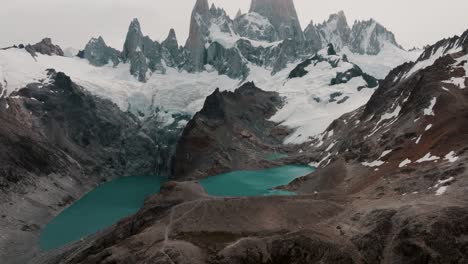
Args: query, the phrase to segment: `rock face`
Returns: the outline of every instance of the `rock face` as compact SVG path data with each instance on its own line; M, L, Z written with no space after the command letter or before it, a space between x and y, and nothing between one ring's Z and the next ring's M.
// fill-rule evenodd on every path
M210 16L211 16L207 0L197 0L191 16L190 25L189 36L186 42L185 47L189 55L191 64L186 66L187 70L198 71L203 70L206 62L206 54L205 45L207 38L209 27Z
M175 31L174 29L170 29L169 33L166 39L161 43L162 49L162 56L167 66L172 67L178 68L183 61L184 61L183 51L184 50L179 47Z
M99 38L94 38L89 41L84 50L79 52L78 56L82 58L87 59L92 65L99 66L103 66L112 63L115 67L120 63L121 59L121 55L119 51L108 46L106 44L102 37L97 37Z
M122 54L122 58L124 62L129 62L131 66L130 69L131 74L133 75L143 82L147 80L148 74L157 71L163 74L166 70L162 63L161 45L157 42L153 42L148 36L144 36L141 30L139 21L135 18L130 24Z
M0 244L0 259L6 263L25 263L38 250L35 246L41 228L58 212L102 181L120 176L141 175L163 175L168 172L171 156L171 147L174 147L180 131L170 135L169 131L177 131L176 127L168 130L156 121L140 120L131 114L123 112L112 102L92 96L81 87L72 82L70 78L64 74L49 70L48 78L37 83L32 83L6 97L0 97L0 118L2 125L0 129L0 212L0 230L2 237Z
M57 45L53 44L51 39L49 38L44 38L43 40L33 45L29 45L29 44L25 46L26 51L28 51L34 58L36 55L36 53L38 53L51 56L51 55L64 56L64 54L61 48Z
M188 124L179 141L173 165L173 177L176 179L199 178L230 171L234 168L247 168L255 164L249 164L249 160L254 160L251 156L260 156L280 145L285 135L280 133L281 129L274 123L266 120L275 113L277 108L281 105L281 100L277 93L265 92L259 89L252 83L246 83L234 92L221 92L217 90L207 98L203 108Z
M380 24L371 18L370 20L366 21L356 21L353 26L351 32L349 43L349 47L351 51L357 53L362 54L366 54L375 55L379 54L381 50L384 45L391 45L402 48L396 41L394 34L388 30Z
M268 19L255 12L251 12L246 14L237 16L235 20L235 27L238 34L249 39L254 40L273 42L279 40L279 37L276 28L272 25Z
M308 25L304 31L305 38L309 43L315 47L321 48L325 47L329 44L333 45L337 51L341 51L344 47L348 47L352 53L375 55L379 54L382 49L385 45L392 46L401 49L403 48L396 41L394 34L373 19L366 21L355 21L352 28L348 25L347 19L343 11L341 11L336 14L332 14L327 21L316 25L312 22Z
M293 0L252 0L251 4L250 11L261 15L269 20L276 30L277 34L279 40L291 39L299 41L305 40L303 34L296 11Z

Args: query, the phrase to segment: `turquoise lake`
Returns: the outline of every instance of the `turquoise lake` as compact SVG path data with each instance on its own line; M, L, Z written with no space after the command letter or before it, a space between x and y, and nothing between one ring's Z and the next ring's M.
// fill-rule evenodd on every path
M158 192L161 185L165 180L157 177L142 176L121 178L100 185L67 208L51 221L45 228L41 234L40 245L43 250L50 250L78 240L108 227L125 217L135 213L142 207L145 198ZM257 196L280 195L295 195L290 192L270 189L277 186L287 184L296 178L306 175L314 171L314 168L307 166L296 166L291 165L276 168L254 171L239 171L217 175L199 181L211 196Z
M204 179L200 181L202 185L209 194L213 196L257 196L280 195L293 195L294 193L278 190L270 190L273 188L278 186L287 184L299 177L304 176L314 171L314 167L305 166L289 165L280 167L256 171L238 171L222 174Z

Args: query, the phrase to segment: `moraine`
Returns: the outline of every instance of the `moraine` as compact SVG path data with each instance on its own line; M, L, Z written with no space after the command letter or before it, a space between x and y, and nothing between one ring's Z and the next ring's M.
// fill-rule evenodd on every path
M136 177L124 177L102 184L87 194L62 212L49 223L41 234L40 245L43 250L49 250L60 247L95 233L112 225L121 219L137 212L141 207L146 197L159 192L160 187L166 180L160 177L138 176ZM307 166L294 166L290 165L276 168L254 171L239 171L213 176L199 181L210 195L215 196L257 196L280 195L293 195L294 193L271 189L277 186L284 185L299 177L304 176L314 171L314 168Z

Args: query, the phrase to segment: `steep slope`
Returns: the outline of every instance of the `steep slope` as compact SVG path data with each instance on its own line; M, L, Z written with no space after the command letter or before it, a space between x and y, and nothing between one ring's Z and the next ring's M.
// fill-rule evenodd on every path
M384 45L390 45L401 48L397 42L393 33L389 31L379 23L372 19L366 21L357 21L353 24L349 41L349 46L351 51L355 53L362 54L376 55L380 53Z
M71 81L64 73L48 70L46 78L29 84L5 97L0 97L0 118L2 125L0 129L0 208L2 215L0 222L2 237L0 244L0 259L6 263L24 263L38 251L37 242L40 231L47 222L58 212L102 181L120 176L137 175L159 175L167 173L171 155L171 141L177 140L177 128L172 128L172 132L160 129L163 125L156 118L143 122L131 114L122 112L116 105L107 100L99 99Z
M292 39L300 41L303 41L304 39L302 31L298 17L296 11L293 0L252 0L249 12L259 14L269 20L276 30L279 40Z
M221 92L217 90L207 98L201 111L196 114L186 127L178 144L177 150L173 164L173 179L201 178L231 171L237 169L248 169L259 167L258 160L264 159L278 148L283 148L281 145L287 130L268 120L277 110L281 105L281 99L276 92L265 92L259 89L252 83L247 83L233 92Z

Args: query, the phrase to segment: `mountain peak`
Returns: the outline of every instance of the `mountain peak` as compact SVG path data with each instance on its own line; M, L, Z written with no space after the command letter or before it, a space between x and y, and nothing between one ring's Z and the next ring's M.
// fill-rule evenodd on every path
M290 38L302 41L304 39L299 21L293 0L252 0L250 10L249 12L255 12L270 20L271 23L276 29L281 40Z
M242 12L241 9L239 9L235 17L235 19L240 18L238 17L242 16Z
M347 26L348 25L347 18L344 12L344 11L341 10L334 14L332 14L330 15L327 21L329 23L335 21L339 21L337 22L344 24L345 22Z
M174 29L172 28L171 28L167 37L166 40L175 40L173 39L177 40L176 33Z
M197 1L192 12L192 16L197 13L201 15L205 15L209 13L210 8L209 7L208 0L197 0Z
M134 18L131 22L129 26L129 28L128 33L133 32L140 34L142 34L141 32L141 28L139 20L136 18Z
M350 50L357 53L364 54L376 55L380 52L384 45L388 45L389 44L401 48L401 47L397 42L395 37L393 33L388 30L383 26L375 20L371 18L372 19L361 21L356 21L353 25L351 32L350 41Z

